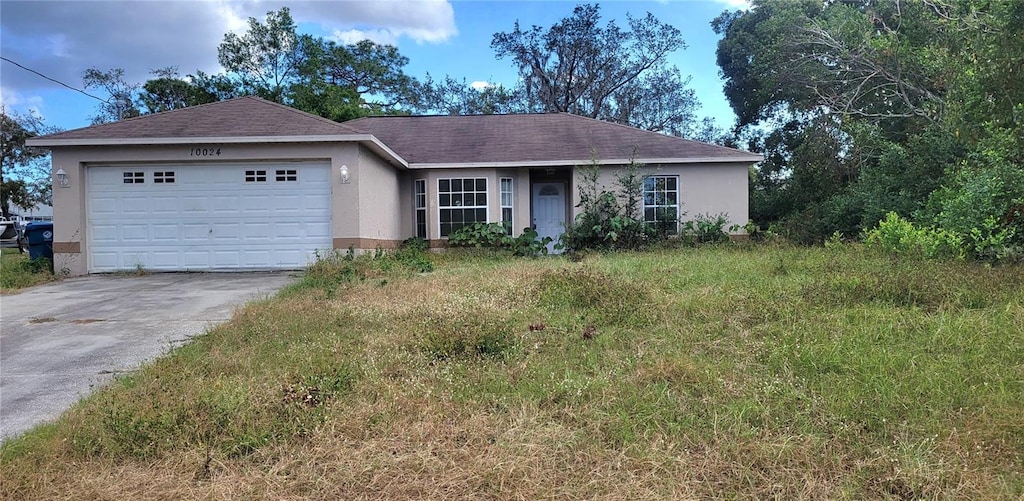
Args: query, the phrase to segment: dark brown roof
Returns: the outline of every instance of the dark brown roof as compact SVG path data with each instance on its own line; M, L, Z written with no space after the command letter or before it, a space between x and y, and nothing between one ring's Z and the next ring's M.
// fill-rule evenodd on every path
M551 162L563 161L570 165L588 161L593 158L602 161L629 160L635 148L639 160L685 159L689 161L728 162L753 162L761 159L758 155L734 149L670 136L565 113L542 114L451 116L398 116L368 117L347 122L348 126L373 135L411 164L469 164Z
M34 142L45 144L48 140L61 140L181 138L289 136L331 136L356 134L354 130L342 124L256 97L248 96L166 112L142 116L111 123L87 127L36 138Z

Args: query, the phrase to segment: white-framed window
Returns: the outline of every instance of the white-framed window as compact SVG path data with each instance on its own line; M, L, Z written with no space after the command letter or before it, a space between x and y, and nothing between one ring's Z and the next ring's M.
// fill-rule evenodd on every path
M438 204L440 237L446 237L465 226L480 222L487 223L487 178L450 178L438 180Z
M245 182L249 183L252 182L266 182L267 178L267 170L245 170Z
M645 222L655 224L659 230L669 234L678 234L679 220L679 176L656 175L645 178L643 188L643 209Z
M123 184L141 184L145 182L145 176L144 172L129 171L125 171L123 174Z
M278 182L292 182L297 181L297 170L291 169L284 169L280 170L275 170L275 180Z
M158 184L170 184L175 183L175 171L157 171L153 173L153 183Z
M504 177L499 179L500 187L500 198L502 223L504 226L507 235L512 236L514 227L513 222L513 178Z
M414 181L414 196L415 218L415 225L416 237L423 239L428 239L427 220L427 210L426 179L418 179Z

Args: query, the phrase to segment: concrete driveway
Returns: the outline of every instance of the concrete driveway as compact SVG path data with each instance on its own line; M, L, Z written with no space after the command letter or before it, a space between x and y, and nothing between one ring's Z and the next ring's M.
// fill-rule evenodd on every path
M15 436L44 421L53 419L93 389L112 380L116 375L132 370L231 317L233 310L251 300L267 297L296 279L290 273L221 273L183 274L167 273L138 276L97 275L70 279L33 288L19 294L0 297L0 440Z

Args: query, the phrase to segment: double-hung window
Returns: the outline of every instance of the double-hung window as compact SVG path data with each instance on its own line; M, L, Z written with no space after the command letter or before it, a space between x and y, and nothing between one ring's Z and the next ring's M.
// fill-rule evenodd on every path
M678 234L679 214L679 176L656 175L645 178L643 187L644 221L648 223L656 225L659 231L669 234Z
M438 202L440 225L440 236L446 237L465 226L471 225L478 222L487 223L487 180L483 178L451 178L438 180Z
M416 237L423 239L427 239L427 210L426 179L418 179L414 181L415 187L414 199L415 213Z
M502 223L508 236L513 236L513 178L500 178L500 196Z

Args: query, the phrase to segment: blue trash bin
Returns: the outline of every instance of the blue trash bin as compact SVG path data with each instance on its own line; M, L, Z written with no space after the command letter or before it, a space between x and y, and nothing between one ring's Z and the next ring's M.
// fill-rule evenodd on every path
M39 258L44 257L53 260L53 251L52 247L53 239L53 222L30 222L25 227L25 237L27 241L29 250L29 258L33 260Z

